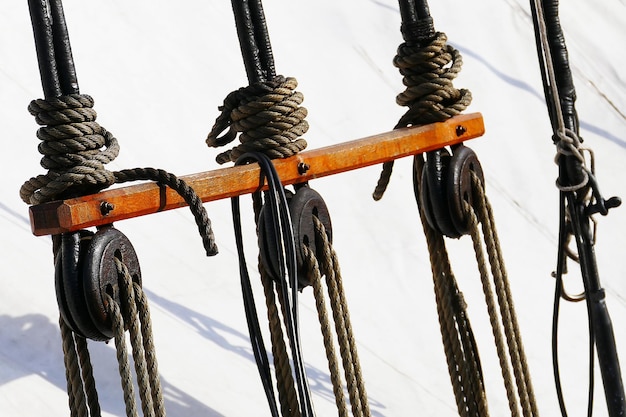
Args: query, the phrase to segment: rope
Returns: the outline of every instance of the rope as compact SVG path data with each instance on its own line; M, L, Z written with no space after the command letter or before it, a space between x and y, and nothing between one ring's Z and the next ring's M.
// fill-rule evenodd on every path
M24 183L20 190L20 197L28 204L38 204L49 201L62 194L83 194L96 192L115 183L113 174L105 169L104 165L116 158L120 150L116 139L96 122L96 113L93 109L94 100L89 95L72 94L44 100L40 99L32 101L28 107L29 112L34 116L38 124L44 126L37 131L37 137L42 141L38 148L40 153L44 155L41 161L41 166L49 171L45 174L34 177Z
M97 123L93 98L87 95L71 94L54 98L33 100L27 108L39 125L44 126L37 131L37 136L41 141L38 148L42 155L41 166L48 169L47 173L33 177L24 183L20 190L20 196L26 204L39 204L58 199L90 194L97 192L115 183L142 180L150 180L169 186L180 194L188 204L197 224L208 257L215 255L218 251L208 215L200 199L191 187L174 175L163 170L151 168L138 168L112 172L107 170L104 165L114 160L119 152L119 144L113 135Z
M305 266L308 276L312 283L313 289L331 376L336 402L340 416L345 416L347 413L331 331L327 312L325 307L326 303L321 283L321 276L326 275L326 283L336 331L352 412L355 417L370 416L369 406L355 341L353 334L346 298L344 293L340 270L336 253L332 247L323 224L318 218L314 216L316 245L321 249L318 254L322 256L319 262L314 252L304 245Z
M124 326L128 326L140 398L144 417L165 416L165 411L152 337L150 317L146 299L139 283L134 283L126 267L120 260L116 258L116 265L120 281L120 299L122 303L121 309L116 308L117 304L108 297L110 312L118 323L115 328L116 347L119 340L124 339ZM128 380L129 371L127 357L122 359L123 379ZM124 382L125 399L135 399L129 389L127 382ZM125 341L123 345L122 357L125 349ZM127 409L132 408L127 401Z
M200 233L207 256L213 256L217 254L218 250L215 239L210 220L201 200L194 190L182 180L178 178L173 174L160 169L148 168L136 168L118 171L114 173L116 182L121 183L140 180L151 180L163 185L167 185L178 193L185 201L188 205L194 217L199 233Z
M270 80L254 83L230 93L219 108L221 112L206 140L207 145L211 147L223 146L233 141L239 132L240 145L220 154L216 158L217 163L235 162L242 155L248 152L260 152L266 154L270 159L285 158L296 154L306 148L307 144L301 136L307 132L309 126L305 119L307 112L306 108L300 106L304 98L301 92L296 92L297 83L296 78L277 76Z
M538 415L533 389L512 299L511 292L495 227L492 210L484 192L484 186L476 175L472 174L473 205L466 204L465 209L470 220L470 232L480 274L484 294L510 410L512 416L519 416L521 407L522 415L526 417ZM466 309L450 266L443 235L430 226L424 214L420 211L423 226L427 240L433 273L442 338L458 409L461 416L488 416L486 397L477 347L466 314ZM487 252L487 260L484 254L483 245Z
M453 81L457 76L462 66L462 58L459 51L447 44L447 36L443 33L437 32L432 40L424 46L406 42L400 45L393 62L403 76L403 82L406 87L405 91L399 94L396 99L397 105L410 107L400 119L395 128L427 124L446 120L463 112L469 105L471 101L471 94L469 90L454 88ZM373 195L374 200L381 199L388 185L393 166L393 161L383 163L383 170Z
M261 262L259 262L260 275L264 290L266 301L267 312L269 323L272 348L272 352L276 374L277 384L277 388L282 415L297 417L301 415L291 366L283 333L279 311L276 302L276 292L278 292L280 300L280 292L275 290L275 283L264 268Z
M440 329L450 377L459 415L463 417L472 416L480 416L485 417L489 415L482 375L481 366L477 348L466 312L467 306L460 291L451 267L443 236L429 225L424 213L420 209L420 215L429 250ZM422 171L418 165L417 172ZM417 158L417 163L423 160Z
M150 315L146 297L139 283L134 283L125 265L117 257L115 261L120 281L120 292L121 306L109 294L105 294L108 315L111 319L115 342L116 352L127 417L138 417L132 373L126 342L126 327L128 328L137 378L143 417L162 417L166 416L153 339ZM59 321L62 336L70 412L71 417L99 417L101 413L87 342L85 338L73 332L61 317Z

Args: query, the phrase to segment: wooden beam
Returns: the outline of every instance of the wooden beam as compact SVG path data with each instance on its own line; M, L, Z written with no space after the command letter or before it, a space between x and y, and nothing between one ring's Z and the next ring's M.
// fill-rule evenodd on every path
M481 113L474 113L455 117L443 122L423 126L398 129L385 133L304 152L289 158L273 160L275 167L284 185L298 183L433 150L465 141L485 134ZM171 189L160 187L154 183L143 183L135 185L111 189L92 195L60 201L55 201L29 207L32 232L38 236L68 232L185 206L184 200ZM195 190L204 203L253 192L259 188L260 167L255 163L247 165L230 167L179 177Z

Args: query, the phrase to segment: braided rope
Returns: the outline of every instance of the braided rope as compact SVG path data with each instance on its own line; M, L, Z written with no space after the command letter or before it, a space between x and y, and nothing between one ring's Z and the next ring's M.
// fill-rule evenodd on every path
M73 333L61 316L59 323L61 333L64 356L64 361L66 372L68 399L71 417L79 417L88 416L88 411L86 406L85 397L80 371L79 361Z
M311 279L314 289L314 294L330 371L339 415L346 415L344 397L332 340L330 326L325 306L324 294L321 288L321 275L325 275L325 280L331 307L336 334L352 411L354 417L370 416L370 410L356 346L340 272L337 255L332 247L324 226L320 220L314 216L316 246L320 249L320 260L305 245L304 252L306 261L307 275Z
M87 396L87 402L90 411L90 415L94 417L99 417L101 414L101 410L98 397L91 361L86 338L83 337L77 334L74 334L75 343L79 358L79 361L82 374L82 380L84 385L84 389Z
M335 351L334 344L327 311L325 298L321 281L321 274L318 262L313 252L307 246L303 246L304 262L304 266L307 272L307 278L311 283L313 289L316 307L320 324L327 359L334 393L339 417L347 417L348 415L339 367Z
M285 341L278 308L276 302L275 282L269 275L263 266L261 261L259 264L260 275L264 290L271 337L272 351L276 373L277 387L282 415L297 417L301 415L294 379ZM281 298L280 291L278 291L279 298ZM285 304L281 300L281 305Z
M88 95L73 94L52 99L32 101L28 108L38 124L44 126L37 131L37 137L42 141L38 148L40 153L44 155L41 161L41 166L49 171L45 174L39 175L25 182L20 189L20 197L28 204L37 204L53 200L60 194L81 194L98 191L109 186L115 182L113 174L105 169L104 165L116 158L119 152L119 146L115 138L95 121L96 113L93 108L94 100Z
M482 233L485 238L486 246L495 286L497 291L498 301L503 319L505 333L509 348L509 352L518 388L518 393L523 411L525 416L538 415L538 411L528 365L521 338L521 334L511 292L498 237L492 210L484 192L484 188L476 175L472 175L473 191L479 203L476 208L477 216L482 226Z
M305 119L307 112L306 108L300 106L304 98L301 92L296 92L297 83L296 78L277 76L270 81L256 83L233 92L228 95L219 109L221 112L206 140L207 145L211 147L223 146L234 140L239 132L240 145L218 155L215 160L221 164L235 161L246 152L263 152L271 159L285 158L296 154L306 148L307 144L301 136L307 132L309 126Z
M399 128L414 125L422 125L446 120L463 112L471 102L471 91L464 89L456 89L453 85L453 81L461 70L462 64L462 57L459 51L447 44L447 36L441 32L437 32L431 42L427 46L422 46L411 43L402 43L399 47L393 62L403 76L403 82L407 89L396 97L397 105L409 107L394 128ZM384 164L380 178L373 194L375 200L381 199L388 185L393 166L393 160Z
M207 256L214 256L219 252L215 241L215 237L212 229L211 222L199 196L195 192L187 183L177 177L173 174L160 169L150 168L136 168L114 172L116 183L121 183L140 180L150 180L168 186L181 195L190 208L202 239Z

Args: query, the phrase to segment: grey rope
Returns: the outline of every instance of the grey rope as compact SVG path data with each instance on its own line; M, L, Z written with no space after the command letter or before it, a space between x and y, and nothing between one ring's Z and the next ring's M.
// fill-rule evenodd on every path
M423 47L414 44L402 43L399 47L393 62L403 76L403 82L406 87L405 91L399 94L396 99L397 105L409 107L407 111L400 119L394 128L427 124L446 120L463 112L469 105L471 101L471 94L469 90L454 88L453 81L457 76L462 66L462 58L460 52L446 43L448 39L444 33L437 32L431 43ZM388 185L393 166L393 161L383 163L383 170L373 195L374 200L381 199Z
M484 192L484 186L476 175L472 173L473 206L466 203L465 208L471 226L470 231L488 311L510 410L512 416L519 416L521 406L522 415L527 417L539 415L513 303L512 296L494 223L493 213ZM477 351L473 353L474 347L470 347L467 341L459 341L458 337L464 338L462 332L457 336L461 328L458 320L455 316L454 297L461 297L452 273L443 237L440 233L432 229L420 211L430 253L437 300L437 306L449 371L460 416L488 416L486 399ZM461 298L462 316L466 316L464 303ZM483 245L486 247L489 266L483 250ZM475 344L472 337L471 343Z
M96 113L93 108L94 100L88 95L73 94L44 100L33 100L27 109L35 117L38 124L44 126L38 130L37 137L42 141L39 145L39 151L44 155L41 161L41 166L49 170L46 174L31 178L22 185L20 192L21 199L28 204L37 204L49 201L64 193L80 194L91 193L107 187L115 182L113 173L105 169L104 165L113 160L119 154L119 146L116 139L96 122Z
M484 188L476 175L472 175L473 189L479 203L476 208L476 219L482 225L482 229L497 296L513 369L517 384L520 401L525 416L537 416L538 414L531 378L521 338L521 334L514 305L511 291L497 234L492 210L484 192Z
M109 302L110 313L114 316L121 315L114 320L118 323L115 328L116 347L119 340L124 339L124 334L117 334L124 329L124 324L128 327L133 354L141 404L144 417L153 416L160 417L165 416L165 412L154 347L152 339L151 324L147 302L140 285L134 282L123 262L116 258L115 260L120 280L120 297L124 311L124 317L114 301ZM134 394L129 389L127 381L130 373L127 355L124 359L125 341L121 351L122 361L120 365L125 393L124 398L134 400ZM127 410L133 408L127 402Z
M24 183L20 189L20 197L26 204L39 204L62 198L67 198L95 193L115 183L142 180L152 180L171 187L183 197L189 206L197 224L208 257L218 253L210 221L200 199L191 187L174 175L162 170L151 168L140 168L111 172L106 169L104 165L115 159L119 152L119 144L113 135L97 123L93 100L89 95L73 94L54 98L33 100L27 108L41 126L36 135L41 141L38 148L42 155L41 166L48 169L47 173L33 177Z
M306 108L300 106L304 99L302 93L296 92L297 82L295 78L289 77L277 76L270 80L253 84L230 93L226 98L223 105L218 109L222 112L218 117L206 140L207 145L211 147L223 146L234 140L239 132L240 145L218 155L216 161L221 164L236 160L246 152L263 152L271 159L285 158L296 154L306 148L307 144L305 140L300 137L308 131L308 124L305 119L307 112Z
M64 351L64 361L66 372L67 389L70 412L71 417L81 417L89 415L86 403L77 350L73 333L61 317L59 321L61 334L63 351Z

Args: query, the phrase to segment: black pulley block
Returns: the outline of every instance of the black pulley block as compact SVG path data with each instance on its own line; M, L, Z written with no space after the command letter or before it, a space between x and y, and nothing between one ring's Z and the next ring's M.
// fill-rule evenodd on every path
M94 233L84 230L61 235L61 244L55 262L55 284L58 304L62 318L74 332L92 340L107 341L114 336L110 317L108 316L107 294L117 303L121 305L119 284L118 271L115 261L116 257L126 266L135 283L141 284L141 277L138 259L132 245L126 236L112 226L107 226Z
M300 187L289 202L290 215L292 222L294 239L296 248L296 258L298 266L298 279L300 287L303 288L311 284L304 268L304 246L314 253L317 259L321 258L320 251L321 249L316 241L314 217L317 217L324 226L328 238L332 243L332 226L329 212L324 200L318 192L307 186Z

